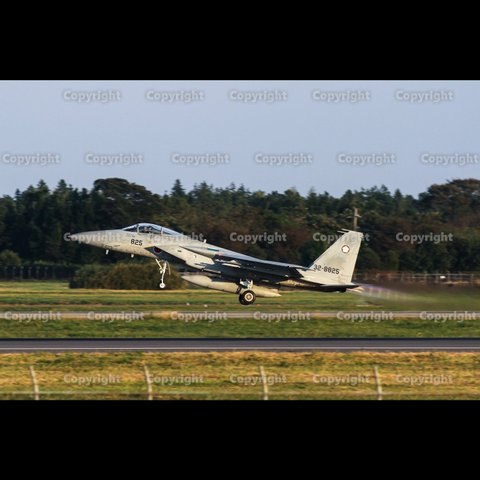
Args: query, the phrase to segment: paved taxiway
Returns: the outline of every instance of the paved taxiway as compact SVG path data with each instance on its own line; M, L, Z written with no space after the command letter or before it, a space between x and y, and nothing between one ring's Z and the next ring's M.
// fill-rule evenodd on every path
M202 338L180 338L156 339L149 339L0 339L0 353L65 352L119 352L132 351L155 352L200 352L245 351L295 352L327 351L346 352L363 351L394 352L450 351L455 352L480 352L480 338L391 338L387 339L375 338L351 338L347 339L331 338L285 338L281 339L271 338L234 339Z

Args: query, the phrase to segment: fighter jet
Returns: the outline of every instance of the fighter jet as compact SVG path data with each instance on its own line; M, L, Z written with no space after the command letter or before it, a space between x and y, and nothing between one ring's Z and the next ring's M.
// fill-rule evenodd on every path
M354 289L360 286L351 282L363 234L355 231L341 230L339 238L320 256L309 267L293 264L269 261L242 254L216 246L162 226L149 223L139 223L122 229L85 232L69 235L70 240L105 249L106 253L114 251L151 258L155 260L159 268L161 279L159 287L165 288L164 277L170 263L180 265L185 274L181 276L184 280L198 286L230 293L237 294L242 305L249 305L254 303L257 297L279 297L281 289L304 289L325 292L344 292L348 289Z

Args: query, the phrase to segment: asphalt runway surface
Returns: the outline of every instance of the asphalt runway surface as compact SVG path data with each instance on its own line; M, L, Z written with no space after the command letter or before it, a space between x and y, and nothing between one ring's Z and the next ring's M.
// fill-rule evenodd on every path
M189 338L160 338L104 339L0 339L0 353L69 352L123 352L130 351L153 352L213 352L236 351L299 352L326 351L345 352L371 351L380 352L425 352L438 351L461 352L480 352L480 338L373 338L253 338L249 339Z

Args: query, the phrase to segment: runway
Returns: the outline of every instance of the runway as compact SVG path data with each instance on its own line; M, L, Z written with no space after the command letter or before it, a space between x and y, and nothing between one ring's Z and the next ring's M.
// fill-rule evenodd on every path
M429 352L436 351L459 352L480 352L480 338L391 338L387 339L375 338L350 338L346 339L336 338L252 338L248 339L192 338L160 338L100 339L0 339L0 354L47 352L57 353L64 352L221 352L231 351L286 352L310 352L314 351L335 352L354 352L363 351L386 352Z

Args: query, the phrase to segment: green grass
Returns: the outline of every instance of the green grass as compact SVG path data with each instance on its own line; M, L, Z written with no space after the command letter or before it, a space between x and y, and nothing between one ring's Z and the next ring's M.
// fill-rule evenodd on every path
M403 318L378 322L372 321L354 322L334 318L310 319L295 321L273 321L238 318L233 319L209 321L210 320L186 321L176 319L146 318L142 320L105 322L100 320L74 319L50 320L46 322L39 320L23 322L15 320L0 320L0 338L59 338L130 337L134 338L149 337L219 337L362 337L480 337L480 320L468 320L463 322L451 321L440 323L429 320Z
M22 282L0 282L0 308L12 306L19 310L47 310L53 308L60 310L88 310L92 305L99 309L110 310L121 309L125 307L154 308L160 310L180 309L185 311L208 307L231 311L242 310L236 295L209 290L192 289L188 290L167 291L154 290L150 291L77 289L69 289L67 282L57 282L26 281ZM281 291L282 297L276 298L258 298L255 304L248 308L258 308L264 311L304 310L309 311L338 310L364 310L388 308L390 310L408 310L417 309L440 310L480 310L480 297L478 288L466 288L462 287L452 288L441 286L432 289L421 286L412 286L407 290L399 290L381 289L377 292L361 294L352 292L342 293L330 293L299 291Z
M22 312L52 312L54 316L46 319L22 319L14 316L0 321L0 337L8 338L103 337L403 337L465 337L480 336L480 318L466 320L460 319L437 320L416 318L400 318L379 320L373 316L358 320L345 319L345 313L351 312L378 313L402 310L442 310L475 311L480 310L480 297L477 290L439 287L435 290L416 287L413 291L393 295L368 295L348 293L285 292L280 298L260 299L253 305L246 307L239 305L235 296L208 290L156 291L125 291L69 289L65 282L0 282L0 312L16 315ZM134 319L89 319L85 317L88 312L97 314L103 312L135 313ZM225 319L222 315L227 312L246 316ZM274 319L265 315L281 312L288 314ZM190 312L200 313L197 317L189 318L184 316ZM332 312L325 318L319 318L319 313ZM62 319L55 316L64 313Z
M478 399L480 395L480 355L470 353L281 353L137 353L85 354L76 353L64 354L12 354L0 356L0 399L32 399L32 384L28 366L33 365L39 385L41 399L147 399L144 369L146 364L151 376L154 399L263 399L263 387L259 380L259 367L263 366L269 384L269 399L376 399L376 386L373 368L377 366L383 388L383 399Z
M249 352L226 353L84 353L41 353L0 355L0 399L31 399L32 390L29 366L34 365L42 399L143 399L147 397L143 365L147 365L153 379L153 395L155 399L262 399L264 389L259 381L259 366L263 366L269 380L269 399L376 399L376 391L373 367L378 366L385 399L478 399L480 394L480 355L471 353L275 353ZM15 314L26 312L63 313L65 317L42 320L0 319L0 338L111 337L457 337L480 336L480 319L435 321L415 318L378 319L374 317L354 321L337 316L337 312L385 312L403 310L437 310L480 311L480 297L477 290L441 287L436 290L417 287L400 295L337 293L285 292L281 298L259 299L253 306L241 307L234 295L202 290L162 291L71 290L63 282L2 282L0 286L0 311ZM78 312L126 312L136 312L142 318L108 320L81 318ZM242 312L245 316L226 319L220 317L223 312ZM290 312L295 316L271 318L264 314ZM185 314L198 312L208 315L185 319ZM333 312L320 319L320 312ZM239 379L250 381L249 385L239 383ZM161 383L163 379L172 381L171 385ZM94 383L80 384L89 380Z
M185 311L208 307L220 309L224 311L237 311L241 308L236 295L209 290L201 290L197 289L172 291L138 291L75 289L69 289L68 284L59 282L0 282L0 308L14 307L18 310L30 310L34 309L47 310L54 308L58 310L69 310L88 311L93 305L99 310L120 310L126 307L133 307L147 309L171 310L180 308ZM320 310L327 308L353 308L366 302L352 294L297 292L285 292L285 298L265 299L257 299L255 306L267 310L283 310L294 308L304 308Z

